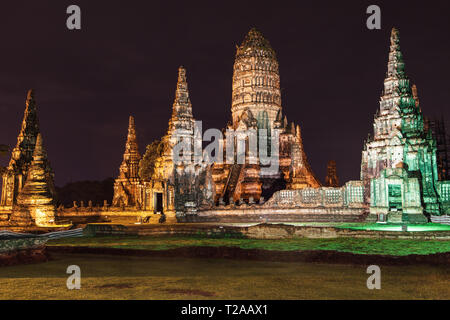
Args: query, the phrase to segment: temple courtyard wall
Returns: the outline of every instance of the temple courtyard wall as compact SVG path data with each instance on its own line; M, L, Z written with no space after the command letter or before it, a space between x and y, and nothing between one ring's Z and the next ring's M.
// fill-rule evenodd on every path
M111 224L100 223L98 224L89 224L85 230L85 235L98 236L189 236L222 237L260 239L284 239L307 238L361 238L384 239L409 239L432 240L450 240L450 231L423 231L419 232L403 231L388 231L366 230L359 230L322 225L300 225L276 223L272 224L268 223L257 224L253 223L241 224L193 223L183 223L164 225L160 224L146 225L133 225Z
M361 181L349 181L343 187L335 188L331 187L309 188L305 188L298 190L282 190L275 192L267 202L258 204L250 202L241 201L237 204L226 205L222 204L209 209L199 210L194 210L187 208L182 212L177 212L177 219L182 222L279 222L356 222L363 221L366 217L369 210L368 206L364 204L363 195L363 186Z
M364 220L368 213L366 209L362 208L281 208L267 207L263 205L249 205L243 204L239 206L216 207L208 210L201 210L187 214L185 213L165 212L165 224L184 223L205 223L212 222L235 223L256 222L260 223L269 222L360 222ZM150 211L139 210L132 208L94 208L77 208L64 208L57 211L56 222L61 223L83 224L94 223L142 224L160 224L160 214L155 214ZM8 219L11 213L10 211L0 211L0 227L4 227L8 225Z
M246 202L242 199L237 203L226 204L221 201L215 206L201 206L197 203L190 201L180 201L185 204L175 210L165 210L164 217L167 224L180 222L185 223L218 222L347 222L361 222L367 217L369 210L363 201L363 187L361 181L351 181L339 188L322 187L318 188L306 188L299 190L281 190L273 194L271 198L264 202L255 203L251 200ZM83 224L99 222L107 222L128 224L133 223L160 223L161 215L132 206L111 206L106 201L101 205L94 205L90 200L86 206L84 202L74 202L72 208L58 207L56 214L56 219L59 224L64 223ZM0 220L8 219L8 207L0 207Z
M255 205L254 207L245 206L245 208L221 208L203 211L199 211L195 214L185 214L176 216L179 222L359 222L364 220L367 215L365 208L277 208L273 208Z
M172 211L165 212L165 224L176 223L217 222L356 222L363 221L367 215L367 210L364 208L281 208L267 207L263 205L251 205L243 204L239 206L216 207L208 210L199 210L194 213L190 213L180 212L176 213ZM131 223L141 223L158 224L161 216L150 211L139 210L132 208L125 208L123 209L113 207L109 209L91 208L71 208L58 210L57 217L59 221L77 223L109 222L130 224Z

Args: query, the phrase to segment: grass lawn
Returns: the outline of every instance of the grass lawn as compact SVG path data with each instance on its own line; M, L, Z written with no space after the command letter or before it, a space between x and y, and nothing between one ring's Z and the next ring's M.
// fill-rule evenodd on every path
M341 238L325 239L315 239L305 238L273 240L255 239L221 238L191 237L174 236L166 237L122 236L107 236L103 237L94 237L68 238L56 240L52 240L48 242L48 246L77 246L100 247L132 249L140 249L161 250L186 246L231 246L246 249L289 250L332 250L362 254L379 254L399 256L413 254L430 254L435 253L450 252L450 241L428 240L394 239Z
M402 231L402 224L391 224L385 223L387 224L377 223L342 223L335 226L338 228L346 228L356 230L384 231ZM411 232L419 232L442 231L450 231L450 225L439 224L435 223L428 223L426 224L415 224L407 225L407 230Z
M450 272L447 266L432 267L428 266L381 266L381 290L369 290L366 286L367 277L366 266L353 266L326 264L244 261L221 259L153 258L147 257L126 257L102 255L74 254L54 254L54 261L32 265L24 265L0 268L0 299L450 299ZM81 268L81 290L68 290L66 286L67 275L66 270L68 266L76 264Z
M280 223L274 222L270 224L280 224L296 226L323 227L333 227L345 229L361 230L378 231L402 231L402 224L386 223L358 222L284 222ZM445 231L450 231L450 225L441 224L435 223L428 223L424 224L407 224L407 230L411 232L422 232ZM245 226L249 226L256 225L259 223L224 223L224 225Z

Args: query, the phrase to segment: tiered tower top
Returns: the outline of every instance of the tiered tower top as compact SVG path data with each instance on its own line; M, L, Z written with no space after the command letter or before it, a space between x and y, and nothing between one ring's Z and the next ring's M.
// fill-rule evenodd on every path
M368 140L365 145L362 158L361 179L367 182L372 178L378 177L383 169L408 166L410 170L419 170L417 150L427 150L429 143L425 140L423 118L417 94L417 88L412 89L408 78L405 72L405 65L400 48L400 38L398 29L393 28L391 32L389 57L386 76L384 80L384 89L380 99L380 107L374 118L373 128L374 134Z
M248 56L256 56L267 57L272 59L276 59L276 54L269 42L256 28L252 28L245 37L241 45L242 46L237 47L236 58Z
M137 136L136 131L134 117L130 115L129 120L128 133L127 138L123 160L119 170L119 178L126 179L138 179L139 162L141 157L140 156L137 140Z
M8 169L26 175L28 168L31 163L38 133L39 133L39 124L37 115L36 104L33 90L29 90L27 96L26 103L26 107L20 131L17 139L17 143L14 149L13 148L11 159L9 163Z
M410 136L414 135L419 136L422 134L423 130L422 118L419 105L419 99L415 97L408 78L405 72L405 66L400 48L400 38L399 31L394 27L391 32L390 43L390 49L386 76L384 82L384 88L383 93L380 99L380 109L375 118L374 127L374 139L379 140L390 139L398 134ZM413 91L417 92L416 87Z
M268 40L264 38L262 34L255 29L251 29L240 46L237 47L236 56L234 66L232 90L232 110L233 128L237 127L242 116L246 113L248 113L257 120L258 128L273 128L278 111L281 110L281 99L279 70L275 52L272 48Z
M183 130L192 131L194 121L192 111L192 105L189 96L188 86L186 74L186 69L181 65L178 70L178 78L174 101L173 105L172 116L169 121L169 125L168 134L170 137L177 130Z
M33 158L27 174L27 178L24 186L17 198L17 205L14 206L11 220L18 222L30 222L34 220L37 225L45 225L54 223L56 209L53 188L53 178L49 177L47 171L48 163L47 154L44 148L41 134L39 133L36 138L35 146L33 154Z
M400 37L399 30L393 27L391 31L390 42L390 48L388 64L388 69L386 77L387 79L391 78L396 79L402 79L406 78L405 71L405 65L403 61L403 57L400 48Z
M175 99L173 105L173 110L172 117L192 117L192 105L190 100L186 75L186 69L181 65L178 70L178 77L177 86L175 94Z
M37 135L31 166L28 175L27 182L38 181L42 181L46 180L46 167L48 160L46 151L44 148L41 133Z

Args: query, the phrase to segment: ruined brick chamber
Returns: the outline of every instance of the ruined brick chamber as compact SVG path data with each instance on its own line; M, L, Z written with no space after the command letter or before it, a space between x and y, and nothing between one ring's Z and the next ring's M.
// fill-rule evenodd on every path
M228 205L221 204L208 208L192 211L188 211L177 212L177 220L180 222L361 222L366 218L369 212L369 208L364 205L362 197L362 186L360 182L356 181L351 181L339 188L326 187L316 188L304 188L300 190L282 190L275 192L273 196L265 203L258 203L241 201L237 204L233 203Z
M31 236L15 237L0 235L0 267L21 264L44 262L49 260L49 256L45 244L48 239Z

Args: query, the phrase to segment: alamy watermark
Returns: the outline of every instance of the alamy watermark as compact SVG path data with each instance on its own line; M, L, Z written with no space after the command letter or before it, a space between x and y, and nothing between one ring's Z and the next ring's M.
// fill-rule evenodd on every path
M81 10L79 6L75 5L71 5L67 7L66 12L67 14L71 14L69 15L66 21L66 25L69 30L80 30L81 28Z
M193 130L183 129L176 129L173 136L176 138L173 149L173 160L175 164L196 164L205 163L210 164L214 163L223 164L260 164L262 174L272 174L278 171L279 167L279 129L254 129L238 130L228 129L225 132L225 137L221 130L214 128L207 129L203 134L202 129L202 121L196 121ZM211 142L206 146L203 150L203 142Z
M371 265L366 269L367 274L371 274L368 278L366 284L368 289L370 290L377 289L381 289L381 271L379 266L377 265Z
M371 5L367 7L366 12L368 14L372 14L367 18L366 25L369 30L373 30L375 29L380 30L381 28L381 10L379 6L377 5Z
M69 290L77 289L81 289L81 270L79 266L77 265L71 265L67 267L66 273L71 275L67 278L66 285Z

